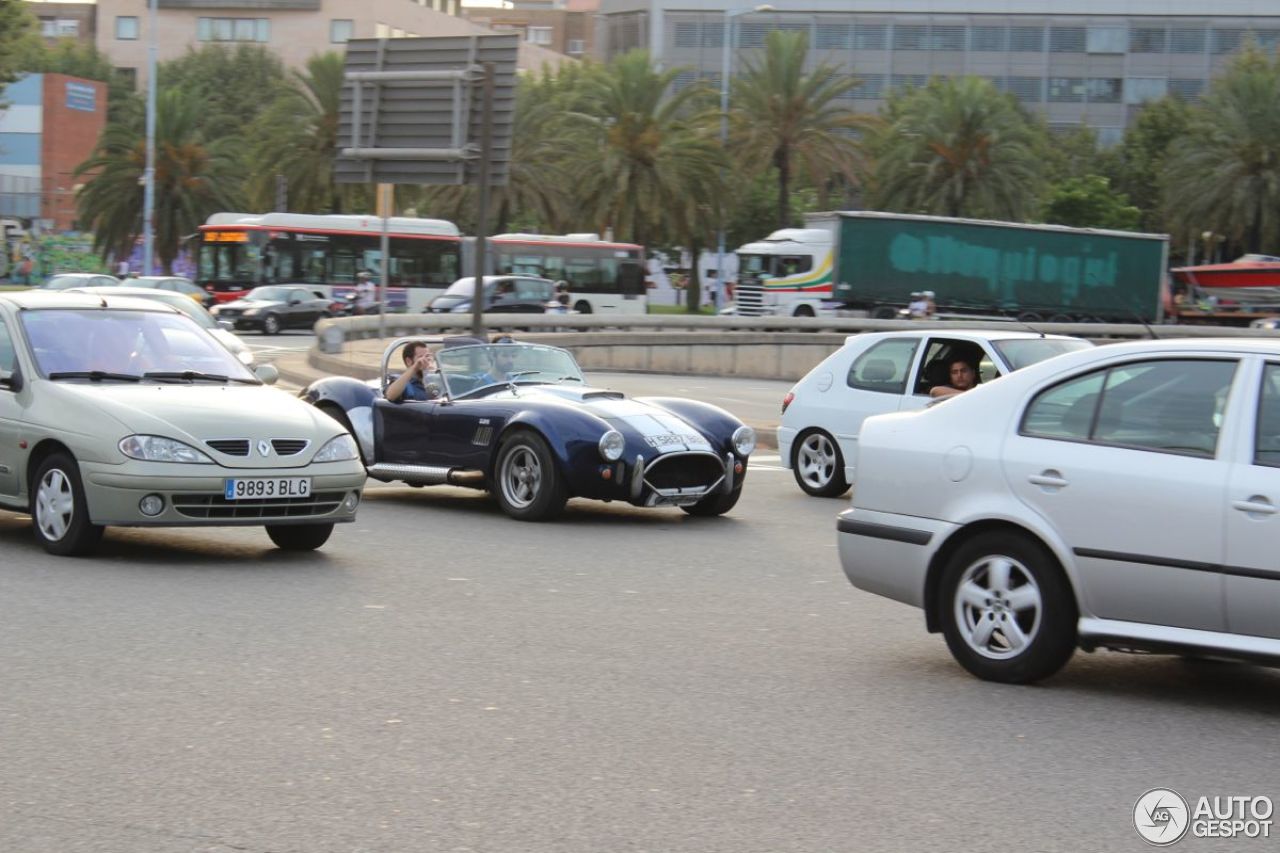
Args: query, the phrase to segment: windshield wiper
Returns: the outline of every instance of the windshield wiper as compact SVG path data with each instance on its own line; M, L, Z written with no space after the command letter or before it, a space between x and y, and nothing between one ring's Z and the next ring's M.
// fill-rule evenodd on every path
M143 378L135 374L127 374L96 370L89 371L65 371L49 373L49 380L83 378L95 381L111 380L137 382Z
M224 383L229 381L250 384L258 384L257 380L230 377L219 374L212 374L189 370L183 371L161 371L144 373L142 378L158 380L178 380L191 381L200 380L220 382Z
M577 376L565 375L567 376L562 376L557 379L556 382L561 382L569 380L580 382L586 381L581 377Z

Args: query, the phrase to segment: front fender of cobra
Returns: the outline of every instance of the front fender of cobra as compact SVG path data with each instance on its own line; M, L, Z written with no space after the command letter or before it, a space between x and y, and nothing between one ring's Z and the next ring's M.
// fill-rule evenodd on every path
M343 412L350 423L365 460L376 459L372 412L374 403L380 394L367 383L348 377L329 377L317 381L306 387L299 395L304 401L323 410L337 408Z
M503 427L502 434L495 443L492 464L496 464L497 451L503 441L513 430L528 429L539 433L546 441L573 495L593 494L598 488L600 465L606 464L599 454L598 447L601 436L612 427L609 423L591 413L567 407L558 406L546 409L530 407L512 414Z

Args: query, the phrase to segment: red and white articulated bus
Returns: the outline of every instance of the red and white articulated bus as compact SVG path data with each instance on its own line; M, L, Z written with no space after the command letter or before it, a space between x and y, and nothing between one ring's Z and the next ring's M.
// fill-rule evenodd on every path
M354 288L357 272L368 270L376 276L381 272L382 218L362 215L259 214L219 213L200 226L197 241L197 281L221 302L236 299L255 286L275 284L303 284L338 300ZM603 241L595 234L544 235L532 234L503 234L487 240L487 274L527 274L568 283L572 308L582 313L645 313L643 246ZM455 224L444 220L393 216L389 221L389 277L386 302L391 310L418 312L457 279L473 274L475 238L464 238Z

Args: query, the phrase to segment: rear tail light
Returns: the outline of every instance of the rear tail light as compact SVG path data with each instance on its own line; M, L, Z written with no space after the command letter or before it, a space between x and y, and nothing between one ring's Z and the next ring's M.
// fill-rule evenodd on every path
M782 405L782 413L785 413L788 407L794 399L795 396L794 391L789 391L785 396Z

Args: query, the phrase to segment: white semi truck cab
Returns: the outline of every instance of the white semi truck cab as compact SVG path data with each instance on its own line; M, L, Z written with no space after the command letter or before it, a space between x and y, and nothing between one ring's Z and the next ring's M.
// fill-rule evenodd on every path
M735 291L735 310L737 314L747 316L818 316L832 298L835 235L831 228L790 228L775 231L763 240L746 244L735 250L739 260L738 282Z

